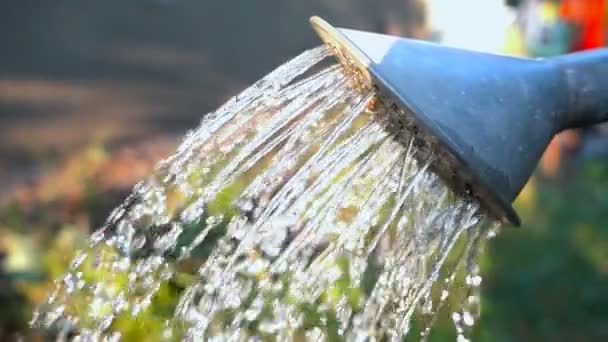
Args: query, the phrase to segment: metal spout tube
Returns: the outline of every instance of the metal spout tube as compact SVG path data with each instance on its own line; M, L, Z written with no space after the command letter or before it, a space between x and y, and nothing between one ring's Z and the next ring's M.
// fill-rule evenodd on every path
M582 52L574 53L550 59L549 62L554 64L562 74L566 83L568 98L568 109L560 120L559 130L589 126L608 121L608 49L604 48Z

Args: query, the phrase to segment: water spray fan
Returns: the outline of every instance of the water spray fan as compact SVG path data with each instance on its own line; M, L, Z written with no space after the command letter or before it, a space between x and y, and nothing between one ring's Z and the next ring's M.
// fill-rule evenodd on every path
M528 180L552 137L564 129L582 127L608 121L608 49L600 49L547 59L528 59L464 50L411 39L334 27L318 17L312 17L312 27L326 44L331 47L340 62L354 74L362 85L376 88L382 99L413 123L407 127L419 142L430 148L437 157L432 168L457 192L475 197L483 208L495 219L519 225L521 221L511 204Z

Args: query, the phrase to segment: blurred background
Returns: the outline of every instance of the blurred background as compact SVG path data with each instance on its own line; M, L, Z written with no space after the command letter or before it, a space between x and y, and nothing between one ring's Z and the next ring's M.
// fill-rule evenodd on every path
M0 2L0 290L0 340L43 338L26 332L34 304L45 299L53 280L63 273L73 251L83 246L89 233L103 222L106 216L149 171L158 160L171 154L187 130L194 128L205 114L297 53L320 44L306 21L312 15L321 15L334 25L418 38L471 49L535 57L545 57L605 46L608 11L605 0L518 1L486 0L258 0L254 1L162 0L57 0L53 1L9 0ZM484 260L483 317L475 329L474 339L492 341L531 340L577 341L608 340L608 129L601 127L565 132L556 137L545 154L538 171L516 202L526 224L520 229L507 228L491 242ZM441 321L433 339L443 340L454 330L448 318Z

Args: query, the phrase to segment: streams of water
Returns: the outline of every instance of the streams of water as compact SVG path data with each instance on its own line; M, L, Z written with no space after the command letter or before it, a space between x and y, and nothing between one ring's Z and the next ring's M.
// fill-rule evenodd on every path
M477 291L481 281L474 257L481 247L488 227L479 216L476 205L454 195L428 168L433 156L420 158L414 146L400 144L382 127L390 114L371 109L372 91L352 90L348 78L337 64L315 72L309 71L330 55L323 46L306 52L288 62L204 118L200 127L188 135L174 156L161 163L148 179L137 185L126 202L112 213L106 225L92 236L90 248L78 254L46 304L35 313L33 324L55 331L59 339L118 340L129 336L124 322L137 320L155 310L157 298L173 291L179 299L168 318L156 322L163 332L155 338L197 340L210 339L235 341L253 337L284 340L323 339L330 340L379 338L400 339L414 329L424 339L437 316L436 312L453 298L461 305L451 314L461 340L476 318L479 299ZM455 286L460 277L464 287Z

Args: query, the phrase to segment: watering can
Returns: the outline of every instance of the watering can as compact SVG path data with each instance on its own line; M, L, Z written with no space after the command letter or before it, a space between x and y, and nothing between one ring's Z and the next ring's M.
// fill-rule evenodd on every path
M608 121L608 49L598 49L545 59L530 59L478 52L443 46L427 42L380 34L334 27L318 17L312 17L312 27L343 64L355 72L362 83L377 89L382 99L408 117L413 123L415 135L438 155L434 168L452 189L477 198L482 208L496 220L519 225L521 221L511 204L532 174L543 152L554 135L565 129L582 127Z

